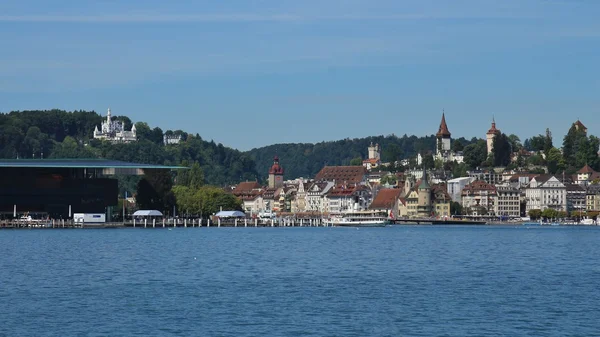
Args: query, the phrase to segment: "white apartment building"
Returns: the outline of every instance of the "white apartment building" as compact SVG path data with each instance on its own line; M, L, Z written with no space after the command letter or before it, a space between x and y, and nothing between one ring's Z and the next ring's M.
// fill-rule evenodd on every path
M326 181L324 182L318 182L312 183L306 192L305 200L306 202L306 211L321 212L325 212L325 196L328 191L334 186L333 182Z
M462 196L461 194L464 187L473 182L475 179L471 177L461 177L453 179L447 181L447 192L451 197L453 202L462 202Z
M530 210L537 209L543 210L550 208L560 211L567 211L567 193L565 184L563 183L553 175L541 175L531 179L529 186L525 189L526 203L526 211L529 212Z

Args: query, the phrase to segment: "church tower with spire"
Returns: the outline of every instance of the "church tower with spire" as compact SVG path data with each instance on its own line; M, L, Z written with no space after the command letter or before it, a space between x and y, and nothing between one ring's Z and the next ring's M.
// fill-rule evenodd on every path
M274 158L274 162L269 171L269 173L268 184L269 188L276 188L283 187L283 179L284 171L283 167L279 164L279 159L277 155Z
M445 118L445 112L443 112L438 132L436 133L437 144L436 148L438 156L442 156L445 152L446 153L450 152L451 148L451 133L449 132L447 124Z

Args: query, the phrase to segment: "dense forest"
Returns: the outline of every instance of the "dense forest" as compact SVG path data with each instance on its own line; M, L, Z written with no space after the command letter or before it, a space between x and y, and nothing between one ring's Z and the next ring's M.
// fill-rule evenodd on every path
M93 139L94 128L102 123L103 117L93 111L74 111L51 110L47 111L17 111L4 114L0 113L0 158L102 158L152 164L175 165L191 165L197 161L203 171L205 183L220 186L237 183L241 180L260 178L256 170L254 161L246 154L211 141L205 141L198 135L187 134L181 131L175 131L182 134L184 140L178 145L163 145L163 135L174 131L164 132L159 127L151 128L147 123L141 122L136 123L138 141L127 144L111 144L110 142ZM127 131L133 125L127 116L116 116L112 118L122 121Z
M308 178L314 177L321 168L326 165L350 165L360 160L366 159L368 155L368 147L371 143L381 145L381 162L393 162L403 159L415 157L418 153L425 154L433 152L436 146L436 139L434 135L423 137L410 136L406 135L399 137L392 135L378 136L316 143L276 144L254 149L247 152L256 163L258 172L265 176L272 164L275 153L279 156L282 166L286 169L285 176L289 178L301 177ZM461 138L453 141L452 149L460 151L466 146L478 140L476 139L468 140Z

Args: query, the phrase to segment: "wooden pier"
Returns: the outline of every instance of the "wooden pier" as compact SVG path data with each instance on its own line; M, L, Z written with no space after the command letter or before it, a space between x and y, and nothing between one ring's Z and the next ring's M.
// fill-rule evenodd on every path
M51 229L96 228L147 228L202 227L321 227L326 226L321 218L284 218L270 219L248 218L224 219L179 218L177 219L143 219L129 220L125 222L85 223L76 223L72 220L57 219L47 220L35 220L31 221L21 220L0 220L0 229L34 229L38 228Z
M487 221L481 220L471 220L443 219L395 219L390 221L391 223L401 225L483 225L487 224Z
M30 229L37 228L82 228L83 225L75 223L72 219L67 220L63 219L39 220L19 220L0 220L0 229L15 229L26 228Z

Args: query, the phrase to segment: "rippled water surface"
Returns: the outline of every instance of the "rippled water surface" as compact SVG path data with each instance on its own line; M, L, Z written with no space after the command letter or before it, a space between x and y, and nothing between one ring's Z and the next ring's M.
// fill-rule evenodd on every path
M0 336L483 336L600 336L600 228L550 227L424 227L400 226L381 228L211 228L74 230L0 230Z

